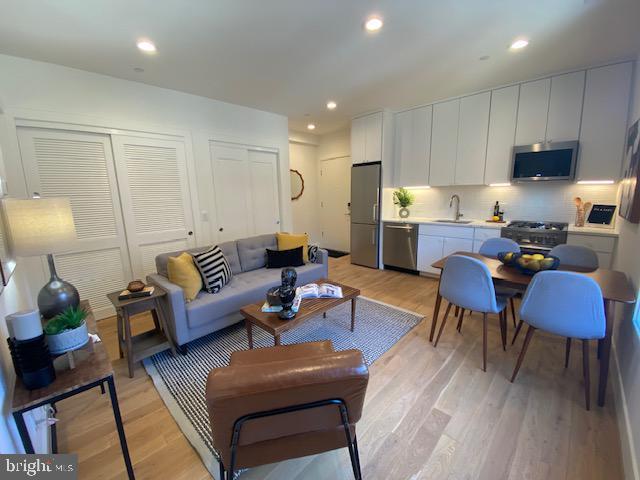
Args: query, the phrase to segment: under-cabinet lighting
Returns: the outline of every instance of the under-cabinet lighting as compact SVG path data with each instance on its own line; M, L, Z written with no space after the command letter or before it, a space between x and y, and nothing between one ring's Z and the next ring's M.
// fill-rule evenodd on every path
M598 185L615 184L614 180L582 180L577 182L577 184L588 185Z
M505 182L507 183L490 183L489 186L492 187L506 187L511 186L511 183Z
M428 185L423 185L425 186L410 186L402 187L408 190L419 189L427 189L432 188Z

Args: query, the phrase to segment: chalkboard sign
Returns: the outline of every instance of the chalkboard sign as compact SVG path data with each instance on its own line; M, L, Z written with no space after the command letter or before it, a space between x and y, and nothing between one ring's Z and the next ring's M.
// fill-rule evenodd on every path
M615 211L616 209L616 205L601 205L595 204L592 208L588 217L587 222L593 224L610 225Z

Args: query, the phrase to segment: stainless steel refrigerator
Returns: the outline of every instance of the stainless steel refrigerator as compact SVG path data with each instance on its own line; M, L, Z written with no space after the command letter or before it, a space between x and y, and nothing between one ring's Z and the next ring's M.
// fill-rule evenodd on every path
M351 263L374 268L378 268L379 247L379 225L380 211L379 213L381 178L381 162L371 162L373 163L357 164L352 167L351 176Z

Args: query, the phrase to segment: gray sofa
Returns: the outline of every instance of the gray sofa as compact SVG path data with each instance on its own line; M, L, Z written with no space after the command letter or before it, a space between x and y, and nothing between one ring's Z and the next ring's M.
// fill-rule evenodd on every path
M168 293L162 300L162 310L166 317L172 335L178 346L183 346L190 341L221 329L243 319L238 310L245 305L265 299L266 291L271 287L280 285L281 269L266 269L266 249L277 249L277 242L275 234L268 234L219 244L233 272L232 280L219 292L213 295L202 290L193 301L185 303L182 288L168 281L167 274L168 257L180 255L181 251L158 255L155 260L158 273L147 275L147 283L161 287ZM328 252L319 248L315 263L308 263L301 267L295 267L298 275L297 286L320 279L328 277ZM186 251L192 253L203 251L201 247Z

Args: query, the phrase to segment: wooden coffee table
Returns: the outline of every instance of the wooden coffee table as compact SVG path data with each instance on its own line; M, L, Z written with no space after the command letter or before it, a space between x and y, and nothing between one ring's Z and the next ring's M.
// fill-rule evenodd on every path
M355 327L356 298L360 295L360 290L343 284L325 279L321 279L314 282L318 284L327 283L341 287L343 294L343 298L331 298L303 299L298 312L292 320L283 320L279 318L278 313L268 313L260 311L265 301L244 306L240 311L245 319L249 348L253 349L252 327L255 325L274 336L274 345L280 345L280 337L282 333L295 328L311 318L321 314L325 317L327 311L351 300L351 332Z

